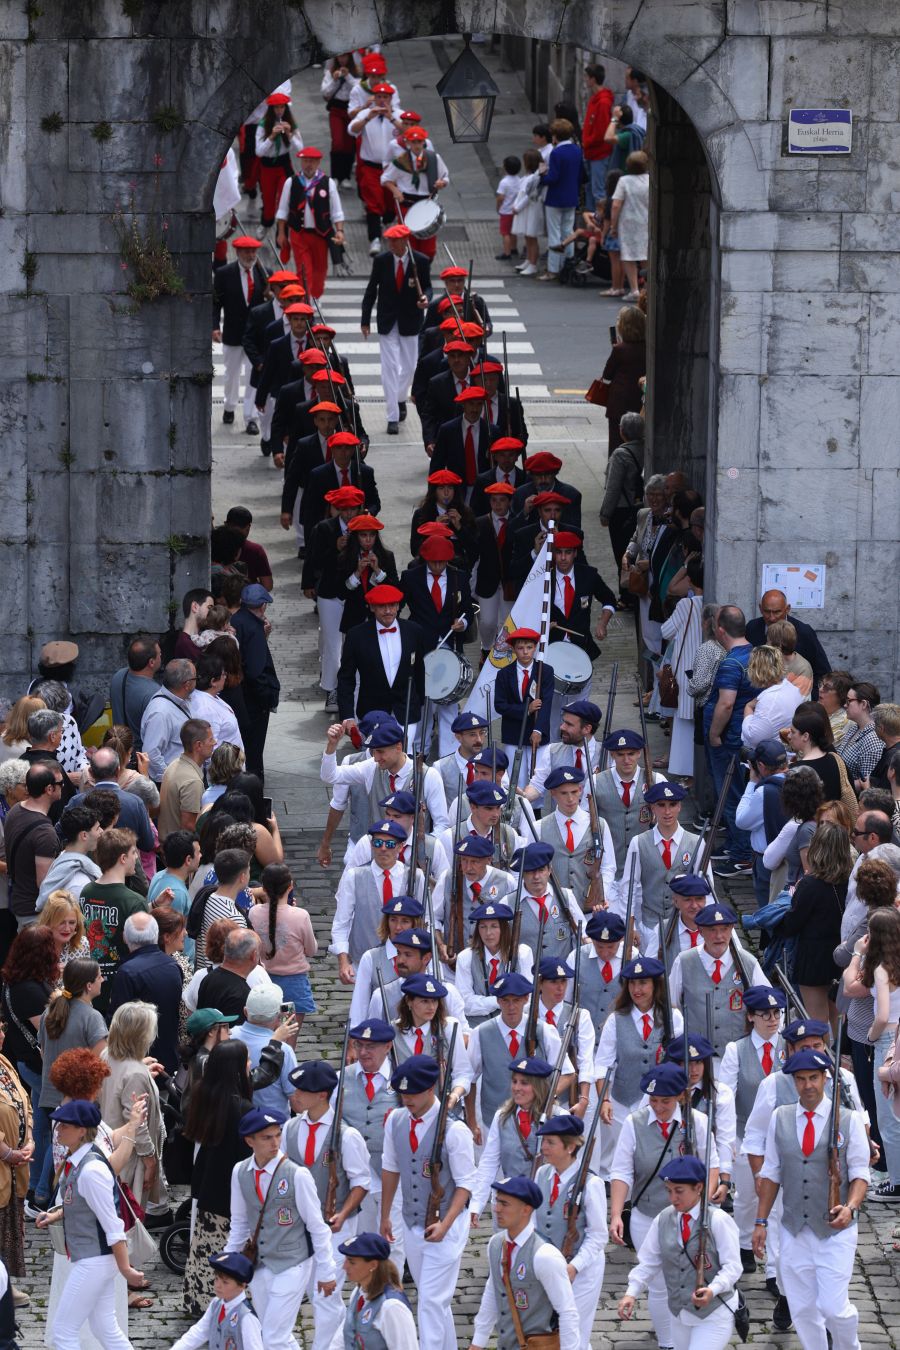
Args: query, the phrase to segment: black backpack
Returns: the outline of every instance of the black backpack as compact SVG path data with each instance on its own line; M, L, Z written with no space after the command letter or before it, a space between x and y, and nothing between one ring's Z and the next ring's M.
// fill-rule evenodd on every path
M193 898L186 920L186 930L187 936L196 941L201 937L204 917L207 902L211 895L215 893L217 888L217 881L202 887Z

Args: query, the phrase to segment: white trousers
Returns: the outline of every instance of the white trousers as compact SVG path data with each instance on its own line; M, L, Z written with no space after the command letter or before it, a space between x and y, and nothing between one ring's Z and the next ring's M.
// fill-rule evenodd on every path
M384 390L387 422L399 421L399 403L407 401L410 385L418 357L418 335L401 336L396 326L388 333L380 336L380 353L382 384Z
M434 719L437 725L438 743L438 757L444 757L453 752L457 747L458 743L454 734L450 729L459 712L459 703L444 705L432 704ZM423 729L430 745L432 726Z
M335 1342L342 1344L346 1310L342 1298L342 1291L346 1278L343 1266L343 1255L337 1250L340 1244L355 1236L358 1229L358 1216L353 1216L343 1226L340 1232L332 1235L332 1245L337 1274L336 1290L327 1297L317 1290L318 1276L318 1266L313 1263L306 1291L313 1309L314 1321L314 1333L311 1350L327 1350Z
M295 501L292 516L292 523L298 548L303 547L305 542L304 532L304 528L301 522L301 508L302 504L303 490L299 488Z
M259 414L254 405L252 416L256 417L260 424L261 432L261 439L269 440L270 436L275 407L275 398L271 395L267 397L263 413ZM255 398L255 391L250 391L251 403ZM283 450L283 446L276 447L279 451Z
M477 603L481 606L477 620L481 649L489 651L492 647L498 631L511 611L513 602L504 599L501 586L491 597L477 597Z
M523 788L527 786L532 776L531 763L532 751L526 737L519 773L517 785L510 784L511 791L516 786ZM547 745L543 744L538 747L535 759L535 771L545 763L549 755L549 749ZM516 744L504 744L503 748L509 758L509 773L511 774L517 748ZM526 824L525 829L525 837L531 842Z
M674 1345L673 1334L673 1319L669 1308L665 1282L661 1270L651 1281L647 1289L648 1308L659 1346L670 1346ZM641 1245L652 1224L652 1219L632 1208L630 1222L631 1237L636 1251L639 1255Z
M303 1297L316 1264L312 1257L277 1274L262 1264L258 1265L250 1286L253 1304L261 1325L263 1343L267 1350L300 1350L293 1332Z
M690 1311L684 1311L672 1320L673 1343L676 1350L724 1350L734 1332L734 1318L730 1308L718 1303L712 1312L702 1319L698 1317Z
M318 601L320 664L320 686L327 692L336 689L342 646L342 637L340 626L344 605L343 600L322 598Z
M591 1350L591 1337L597 1308L601 1294L605 1270L605 1254L601 1256L592 1266L578 1272L572 1284L572 1291L578 1313L580 1332L580 1350Z
M546 226L549 245L561 244L563 240L574 228L576 209L572 207L545 207ZM553 274L558 273L561 269L564 256L571 259L574 255L574 242L566 246L564 255L549 248L547 260L548 271Z
M255 408L255 391L249 385L250 365L242 346L223 345L225 372L224 395L224 407L226 411L234 411L241 398L240 389L242 379L244 384L243 411L245 423L257 416Z
M400 1188L398 1186L391 1212L391 1223L395 1241L391 1245L390 1258L402 1275L405 1263L404 1230L402 1215ZM381 1190L369 1191L360 1208L358 1219L358 1232L380 1232L381 1216Z
M51 1331L51 1343L58 1350L80 1350L80 1331L86 1321L94 1337L105 1350L132 1350L131 1343L119 1327L116 1317L115 1301L116 1279L118 1271L114 1255L102 1255L71 1262L71 1269L60 1299Z
M420 1350L457 1350L457 1337L451 1308L470 1225L468 1213L464 1210L440 1243L427 1243L421 1227L410 1228L403 1224L407 1264L418 1291L418 1312L417 1317Z
M856 1225L825 1239L818 1238L805 1226L796 1237L781 1227L780 1285L788 1300L796 1334L805 1350L826 1350L827 1342L826 1332L831 1334L833 1350L859 1350L857 1311L847 1295L852 1274L857 1241Z
M739 1230L740 1248L746 1250L751 1249L755 1218L758 1211L758 1202L753 1175L746 1156L741 1153L741 1141L737 1139L732 1171L732 1177L735 1183L734 1208L734 1218ZM769 1217L766 1233L766 1278L776 1277L779 1250L780 1226L779 1222L782 1210L781 1192L779 1192Z

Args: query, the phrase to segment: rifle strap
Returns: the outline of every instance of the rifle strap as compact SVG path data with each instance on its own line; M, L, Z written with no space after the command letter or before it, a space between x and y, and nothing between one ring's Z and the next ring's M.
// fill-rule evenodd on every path
M631 1198L631 1207L633 1211L636 1207L638 1202L652 1183L660 1169L664 1161L669 1150L669 1145L673 1142L674 1134L665 1140L663 1148L659 1156L652 1172L638 1193Z
M526 1350L527 1343L518 1309L516 1305L507 1267L505 1261L505 1248L501 1255L501 1272L509 1309L512 1319L517 1342L520 1350Z

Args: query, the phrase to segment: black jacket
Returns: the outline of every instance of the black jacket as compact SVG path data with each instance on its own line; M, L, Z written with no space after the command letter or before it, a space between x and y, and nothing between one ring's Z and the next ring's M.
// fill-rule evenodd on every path
M451 421L460 416L461 406L455 403L457 392L457 383L452 373L448 367L430 378L426 388L416 404L422 424L422 438L425 445L435 445L440 427L446 422Z
M311 472L326 462L325 456L318 431L314 431L311 435L304 437L296 442L290 457L286 459L280 512L292 515L298 491L305 489Z
M158 1010L158 1033L149 1051L165 1065L167 1073L175 1074L179 1063L179 1010L183 986L181 971L176 961L155 946L143 946L132 952L119 963L112 980L108 1008L110 1016L123 1004L136 1000L152 1003Z
M556 479L550 489L569 499L569 505L562 508L561 520L565 523L581 529L581 511L582 499L581 492L573 486ZM531 522L531 518L536 518L533 511L527 517L523 517L524 504L527 498L535 494L536 490L530 479L526 484L517 490L512 501L511 515L520 518L520 523Z
M266 338L267 329L275 322L274 300L270 300L260 304L254 304L247 315L243 339L244 350L254 369L251 382L255 385L269 344Z
M591 633L591 606L594 599L603 604L616 608L617 598L603 580L597 570L582 559L576 559L571 577L575 592L569 616L556 604L556 593L554 588L549 637L550 642L561 640L564 634L554 632L554 624L578 633L577 637L568 636L571 642L585 651L593 662L601 652ZM556 578L554 573L553 584L555 588Z
M518 742L525 710L521 695L521 667L514 661L498 671L495 682L494 707L501 719L500 738L504 744L515 746ZM531 679L528 692L528 702L537 697L537 675L543 664L543 672L541 678L541 709L535 714L528 714L525 735L525 744L534 729L541 732L543 745L547 745L551 738L550 734L554 671L548 664L535 661L532 666Z
M413 336L421 330L424 311L418 307L418 295L413 277L407 266L404 284L398 293L396 283L396 267L398 260L394 254L388 251L374 258L370 278L364 294L360 321L362 327L370 327L372 312L377 300L376 320L378 334L388 334L396 325L401 336ZM426 295L431 295L430 259L413 250L413 257L421 288Z
M478 475L470 503L471 508L477 517L490 513L490 497L486 494L485 489L497 481L495 466L491 465L487 472ZM512 485L515 491L525 484L531 482L527 474L517 464L512 474Z
M452 542L456 551L456 556L453 561L454 565L464 567L468 572L474 567L478 551L475 529L463 523L460 530L454 534ZM418 535L418 530L421 525L437 519L439 515L434 508L417 507L412 515L410 533L410 553L413 561L419 561L418 555L424 536Z
M430 590L432 578L427 566L414 566L406 569L400 579L400 587L403 591L410 618L423 631L425 651L432 651L449 631L453 622L464 617L470 627L474 615L468 577L463 571L450 565L446 570L446 597L440 613L436 608ZM462 651L466 632L461 632L444 644L453 650Z
M475 478L467 482L466 472L465 435L469 425L461 414L443 424L439 429L430 463L430 473L446 468L457 474L467 487L474 487ZM483 417L474 427L476 446L476 476L487 471L490 466L489 446L495 437L496 429L491 427Z
M273 340L266 353L258 381L256 405L261 409L269 395L277 396L283 386L290 378L292 365L295 361L296 339L290 333ZM307 334L300 340L302 352L307 350L312 344Z
M310 473L301 504L301 519L305 532L310 530L328 514L328 504L325 500L325 494L341 486L340 476L332 460L316 468ZM355 456L349 465L348 475L352 484L361 488L365 494L365 510L376 515L381 505L373 472L371 468L361 462L358 470Z
M814 685L810 695L811 699L815 700L817 696L817 682L832 670L830 661L823 648L815 629L810 625L789 613L788 618L795 628L797 637L796 651L809 662L812 667L814 676ZM755 647L766 644L766 625L762 617L758 616L747 623L745 629L745 637Z
M492 515L489 511L477 518L477 533L479 549L475 593L477 597L488 598L492 597L504 582L509 582L509 567L511 558L512 540L507 522L506 534L502 548L498 545L498 535L494 528Z
M231 622L238 640L243 670L242 687L248 710L252 711L254 705L271 711L277 707L280 693L280 682L277 676L262 621L243 606L232 617Z
M441 344L435 349L421 354L417 363L411 386L411 398L415 401L421 417L420 405L425 398L427 387L431 379L438 374L449 369Z
M405 713L407 688L412 680L410 715L412 722L419 719L424 699L424 635L414 622L397 619L401 641L401 657L394 683L389 685L379 650L379 638L374 620L370 618L349 631L345 638L337 685L339 716L342 720L354 716L358 718L370 711L380 709L390 711L402 724ZM354 711L354 694L358 676L359 687Z
M222 343L231 346L242 346L248 315L253 306L248 306L244 296L240 264L235 261L215 270L213 282L213 329L222 329ZM251 270L254 288L252 300L258 303L264 299L268 276L259 262L255 262ZM224 322L220 322L224 313Z
M352 541L348 548L338 554L335 568L337 596L345 602L340 627L341 632L346 633L371 617L371 611L367 603L362 585L348 587L347 582L351 574L356 572L356 561L351 565L351 559L355 556L358 562L358 552L352 549ZM385 575L378 584L387 584L399 587L400 583L394 555L390 550L384 549L384 557L381 561L380 566ZM370 580L370 585L377 584ZM350 540L356 537L351 534Z
M320 521L306 537L306 556L302 567L301 586L304 591L314 589L318 598L344 599L343 586L337 574L337 564L342 554L336 544L342 533L339 517L335 516Z
M442 294L432 300L425 314L424 329L437 328L444 319L453 317L453 310L449 305L441 312L440 305L446 296ZM485 334L488 338L493 330L493 326L488 307L484 298L479 294L473 292L471 296L471 304L474 311L471 321L479 323L485 330Z

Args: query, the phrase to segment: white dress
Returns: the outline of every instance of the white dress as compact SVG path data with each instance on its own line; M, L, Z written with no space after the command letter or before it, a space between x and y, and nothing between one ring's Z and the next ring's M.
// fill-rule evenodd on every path
M617 233L620 243L620 255L623 261L644 261L648 258L649 238L649 174L626 174L619 179L612 201L620 201L622 205L618 220Z
M701 640L701 615L704 597L692 594L679 600L670 618L663 623L661 629L662 635L668 642L665 660L671 664L678 683L678 703L673 722L668 768L669 773L678 776L692 776L694 768L694 700L689 692L687 671L692 670L695 655Z

